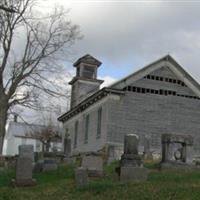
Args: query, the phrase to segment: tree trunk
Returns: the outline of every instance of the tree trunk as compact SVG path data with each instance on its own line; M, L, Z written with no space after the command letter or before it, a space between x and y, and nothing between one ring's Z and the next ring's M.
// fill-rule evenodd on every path
M42 143L42 153L46 152L45 151L45 145L43 141Z
M7 120L7 116L8 108L7 103L4 103L1 99L0 97L0 155L2 155L3 151L3 147L4 137L6 133L6 128L5 130Z
M50 141L47 141L46 144L46 152L49 152L50 148Z

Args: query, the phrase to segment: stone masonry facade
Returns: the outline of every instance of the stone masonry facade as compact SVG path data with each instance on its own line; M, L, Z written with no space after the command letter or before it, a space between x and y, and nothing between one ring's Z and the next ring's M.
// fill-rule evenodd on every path
M60 118L64 125L64 132L63 136L67 133L70 135L71 141L72 154L93 151L97 151L105 147L110 148L110 155L114 158L120 158L123 151L124 136L127 134L135 134L139 136L139 152L143 154L144 148L144 141L145 137L150 138L150 151L154 154L161 155L161 134L180 134L191 135L194 139L194 155L198 156L200 153L200 99L198 94L194 92L193 85L189 85L186 79L186 74L182 77L177 75L170 69L166 63L164 66L161 62L162 66L157 69L147 73L134 81L130 81L124 80L123 85L120 81L120 88L115 84L109 87L116 91L116 93L107 92L107 95L93 103L88 101L85 103L88 107L84 109L82 104L78 105L72 110L67 113ZM98 121L98 111L100 107L102 109L101 116L101 132L99 137L97 137ZM86 143L85 140L86 116L89 116L88 135ZM147 70L151 70L151 66L147 69ZM118 90L122 93L117 94ZM78 123L77 127L74 125ZM88 97L92 99L94 97Z
M200 109L198 109L200 105L200 100L197 98L191 98L196 96L187 86L178 85L178 78L173 75L169 70L164 68L152 74L161 77L165 77L177 80L177 84L172 82L167 82L156 80L151 80L144 78L132 84L132 86L149 89L154 89L153 93L145 93L134 91L126 91L125 95L118 101L110 102L108 112L108 118L109 118L107 134L107 141L118 144L122 142L125 134L130 133L139 135L140 139L140 152L143 152L144 142L144 136L150 136L151 140L150 142L151 152L161 154L161 135L166 133L179 134L187 134L191 135L195 138L194 143L194 149L197 156L200 152L200 125L199 121L200 117ZM174 91L178 94L187 96L166 95L155 94L155 90L161 90L166 91Z

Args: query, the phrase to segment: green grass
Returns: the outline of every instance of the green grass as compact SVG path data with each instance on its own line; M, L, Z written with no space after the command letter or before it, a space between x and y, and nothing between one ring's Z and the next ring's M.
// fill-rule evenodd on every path
M98 200L102 199L109 200L118 200L116 199L125 200L127 199L140 200L200 200L200 170L186 171L177 171L173 170L163 171L159 171L156 164L149 163L144 165L150 170L147 182L141 183L137 183L121 184L114 176L114 169L117 165L116 162L106 167L107 177L103 179L90 179L90 183L87 187L81 188L76 188L74 180L74 166L60 166L57 171L34 174L34 176L37 180L37 186L29 188L12 188L10 185L10 181L15 175L12 170L0 170L0 200L71 200L75 199Z

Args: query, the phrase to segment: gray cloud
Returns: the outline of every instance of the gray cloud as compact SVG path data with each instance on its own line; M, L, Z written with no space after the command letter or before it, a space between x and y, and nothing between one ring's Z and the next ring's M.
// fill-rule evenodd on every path
M74 22L80 25L83 33L85 37L82 41L78 42L74 48L76 52L76 57L89 52L98 58L99 58L109 67L114 65L121 68L127 65L133 65L133 70L146 64L168 53L175 57L181 64L197 78L200 77L199 59L200 47L200 3L196 2L172 2L158 1L153 3L149 1L141 3L122 3L112 2L108 3L102 2L95 3L90 1L89 3L74 2L76 3L71 3L71 17ZM107 74L111 76L113 74Z
M149 1L141 3L106 2L104 1L96 3L89 1L80 1L54 0L61 3L67 8L71 8L70 15L73 23L79 24L84 35L84 39L77 42L73 48L74 54L70 61L74 62L79 56L89 53L101 60L103 63L101 70L105 70L107 74L104 73L100 78L105 78L106 85L114 81L116 76L112 70L118 71L119 77L129 73L169 53L189 71L194 77L200 81L200 68L199 64L200 58L200 3L196 2L180 2L158 1L153 3ZM71 62L65 63L66 69L72 76L74 73ZM67 82L69 78L64 73L62 81L63 88L67 89ZM53 0L48 0L49 6ZM45 5L46 9L52 7Z

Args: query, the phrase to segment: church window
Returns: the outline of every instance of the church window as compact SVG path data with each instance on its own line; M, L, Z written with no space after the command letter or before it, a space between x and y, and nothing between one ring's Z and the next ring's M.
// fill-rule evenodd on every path
M98 110L97 115L97 138L100 138L101 134L102 119L102 108L101 106Z
M85 122L85 134L84 143L87 143L88 141L89 125L89 118L90 120L89 115L90 114L86 115Z
M89 78L94 78L95 72L95 71L94 67L85 65L84 68L83 72L82 72L84 77Z
M74 148L78 147L77 146L78 132L78 124L79 124L77 120L75 123L74 139Z

